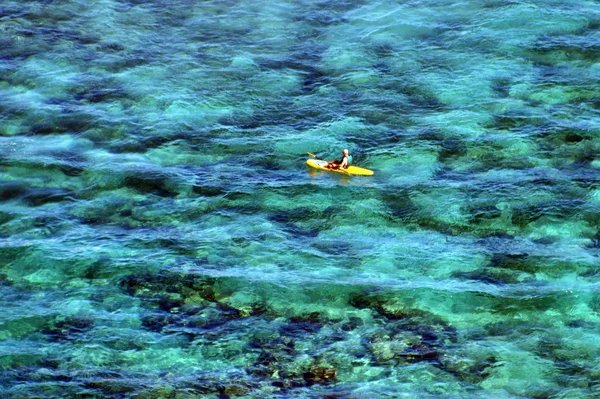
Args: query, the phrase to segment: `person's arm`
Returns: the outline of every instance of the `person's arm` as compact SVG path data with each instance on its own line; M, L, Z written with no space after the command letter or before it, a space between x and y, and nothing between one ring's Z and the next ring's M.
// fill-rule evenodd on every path
M339 166L339 169L346 169L348 166L348 158L346 157L345 156L342 160L342 161Z

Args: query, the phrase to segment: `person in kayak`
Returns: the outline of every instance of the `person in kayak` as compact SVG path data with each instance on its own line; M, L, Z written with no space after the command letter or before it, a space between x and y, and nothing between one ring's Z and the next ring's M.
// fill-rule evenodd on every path
M326 168L335 169L347 169L349 165L349 153L348 149L344 149L342 152L343 156L340 160L336 160L329 162L325 165Z

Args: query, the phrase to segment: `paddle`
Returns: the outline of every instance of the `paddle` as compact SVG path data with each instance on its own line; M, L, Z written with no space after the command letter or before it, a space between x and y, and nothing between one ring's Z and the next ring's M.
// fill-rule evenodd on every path
M309 152L307 152L308 155L312 157L316 158L316 155L313 154Z

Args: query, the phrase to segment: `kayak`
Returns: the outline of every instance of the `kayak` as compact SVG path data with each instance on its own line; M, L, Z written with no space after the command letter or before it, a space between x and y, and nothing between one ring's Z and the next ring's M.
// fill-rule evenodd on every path
M322 170L326 170L328 171L341 173L351 175L373 175L374 171L367 169L358 167L351 165L346 169L338 169L326 168L327 161L315 159L308 159L306 163L310 166L317 169Z

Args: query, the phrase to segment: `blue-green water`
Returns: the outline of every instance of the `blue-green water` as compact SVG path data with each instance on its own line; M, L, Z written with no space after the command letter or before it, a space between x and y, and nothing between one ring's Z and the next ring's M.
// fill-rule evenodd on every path
M600 395L600 6L597 1L424 0L404 1L133 1L3 1L0 6L0 397L5 398L171 398L594 398ZM306 169L307 151L331 160L349 147L354 164L375 170L373 177L352 177Z

